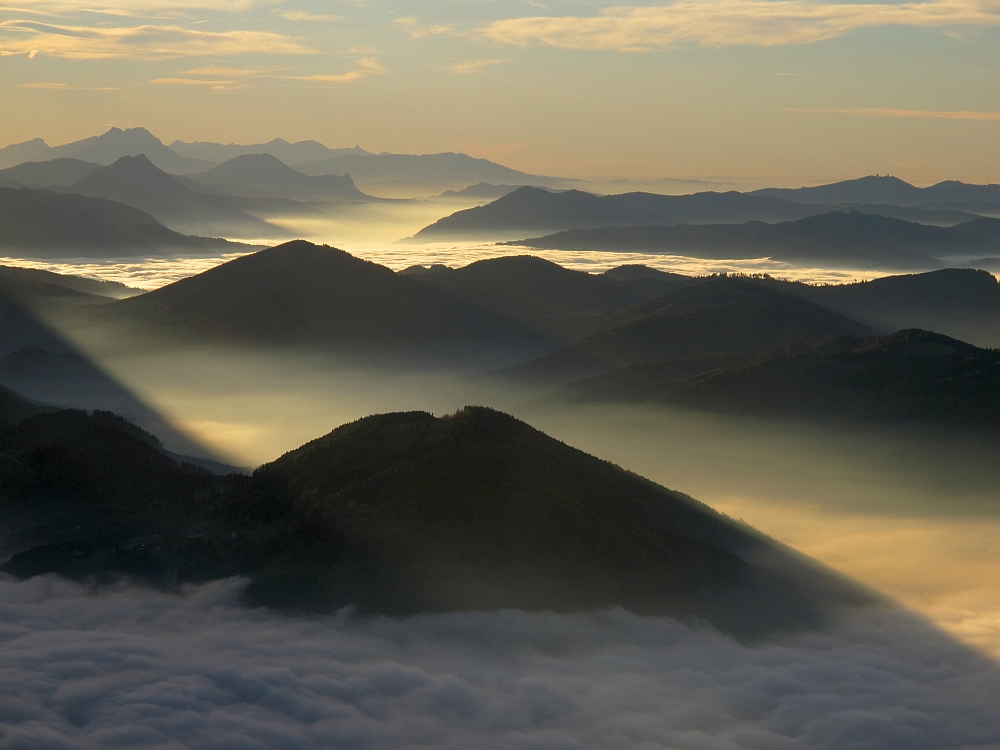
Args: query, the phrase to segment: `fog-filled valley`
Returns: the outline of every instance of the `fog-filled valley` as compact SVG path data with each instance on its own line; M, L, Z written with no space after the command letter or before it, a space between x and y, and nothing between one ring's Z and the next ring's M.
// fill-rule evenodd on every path
M922 188L884 176L820 186L688 192L683 182L657 184L663 193L598 191L612 183L539 176L461 154L380 154L279 140L257 146L159 141L140 127L58 147L32 141L0 150L0 673L3 747L383 747L960 748L1000 746L994 696L1000 684L1000 461L1000 186L944 182Z

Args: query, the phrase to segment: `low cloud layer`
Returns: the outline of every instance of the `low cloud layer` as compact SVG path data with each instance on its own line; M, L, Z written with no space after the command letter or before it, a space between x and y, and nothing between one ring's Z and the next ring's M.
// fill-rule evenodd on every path
M408 619L292 618L238 607L239 580L191 588L183 598L125 587L95 595L62 579L41 578L21 583L0 580L0 719L2 748L160 747L217 748L382 748L428 746L451 748L586 748L671 747L679 750L829 748L912 750L996 746L1000 741L1000 717L994 707L1000 684L998 667L902 613L868 613L834 632L794 637L780 643L748 645L667 619L639 617L621 611L575 616L510 612L427 615Z
M710 47L738 45L770 46L811 43L831 39L864 27L899 25L933 28L967 24L1000 25L1000 6L992 0L934 0L896 4L872 3L808 2L804 0L679 0L673 3L644 6L611 6L597 16L536 16L498 20L477 30L474 35L493 44L523 46L537 44L573 49L598 49L622 51L640 51L689 43Z

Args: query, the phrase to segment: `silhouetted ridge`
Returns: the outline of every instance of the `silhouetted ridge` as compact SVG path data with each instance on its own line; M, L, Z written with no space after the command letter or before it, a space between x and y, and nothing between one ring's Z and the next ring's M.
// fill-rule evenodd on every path
M979 219L949 227L930 226L857 211L835 211L791 222L670 226L662 225L571 230L510 243L535 248L572 250L639 251L724 259L752 258L766 256L779 260L832 262L850 266L924 268L940 265L934 258L965 253L991 253L1000 246L1000 220Z
M415 239L454 236L511 236L526 230L556 231L577 228L683 223L725 223L755 220L777 221L802 218L819 212L813 208L778 199L732 192L722 193L708 192L679 196L670 196L639 192L605 196L598 196L576 190L553 192L533 187L522 187L486 205L463 210L441 219L417 233Z
M144 321L169 336L249 343L314 346L344 352L472 359L481 356L504 358L518 352L540 351L549 346L545 337L517 323L470 304L448 290L438 289L332 247L296 240L225 263L211 270L113 306L117 315Z
M290 198L308 199L367 200L371 198L357 189L350 175L337 176L333 175L312 176L306 175L288 166L274 156L267 154L249 154L235 157L207 171L190 175L191 178L208 185L233 184L278 191Z

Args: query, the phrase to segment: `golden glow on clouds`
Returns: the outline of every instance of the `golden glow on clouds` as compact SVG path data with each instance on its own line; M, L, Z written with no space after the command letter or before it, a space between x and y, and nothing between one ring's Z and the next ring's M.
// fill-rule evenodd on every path
M540 44L569 49L589 50L642 51L688 43L711 47L738 45L770 46L811 43L831 39L860 28L889 25L940 27L963 24L1000 25L1000 4L994 0L932 0L925 2L896 4L826 3L801 0L680 0L670 4L647 6L615 6L605 9L599 16L525 17L494 21L474 31L473 36L494 44L524 46ZM435 32L423 29L422 35Z
M32 57L39 53L53 57L80 60L119 58L142 60L153 60L192 56L216 56L254 54L300 55L315 52L294 38L270 32L236 30L221 32L202 31L173 25L144 25L132 27L97 27L57 25L25 20L0 21L0 49L5 54L27 54Z
M448 67L451 72L461 75L469 75L483 72L488 68L511 61L508 59L479 59L462 62Z
M295 11L290 10L277 13L280 17L290 21L328 22L343 20L341 16L328 15L324 14L315 14L303 11Z
M344 83L356 81L370 76L387 74L391 72L383 66L378 58L366 57L358 60L355 69L346 73L293 75L289 74L279 74L269 69L240 69L210 66L185 71L186 75L216 77L213 79L170 77L157 78L149 82L155 84L202 87L217 90L235 90L249 87L253 80L271 80L294 81L310 83Z
M846 108L818 109L784 108L787 112L853 115L892 118L909 118L932 119L995 121L1000 121L1000 112L992 111L950 111L916 110L885 108Z

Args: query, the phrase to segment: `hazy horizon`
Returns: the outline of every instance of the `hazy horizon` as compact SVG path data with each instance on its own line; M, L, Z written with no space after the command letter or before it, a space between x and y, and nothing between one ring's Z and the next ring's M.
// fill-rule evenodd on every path
M397 0L373 3L254 0L112 0L90 5L71 0L36 0L30 4L0 9L0 33L5 99L18 116L0 123L0 143L14 143L40 136L55 145L98 134L108 126L145 126L165 141L263 142L275 137L401 153L464 152L536 174L571 177L710 179L750 183L801 184L889 173L922 185L948 179L990 183L1000 163L995 143L1000 115L994 54L1000 35L1000 11L983 0L865 3L741 0L619 5L596 1L426 3L417 8Z

